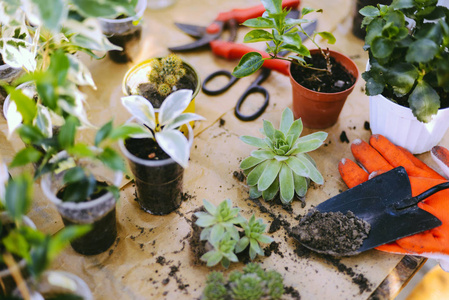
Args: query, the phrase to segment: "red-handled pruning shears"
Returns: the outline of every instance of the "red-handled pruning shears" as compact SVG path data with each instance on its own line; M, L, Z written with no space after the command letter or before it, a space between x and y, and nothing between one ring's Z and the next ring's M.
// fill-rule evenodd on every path
M244 9L236 9L226 12L220 13L210 25L206 27L179 23L175 23L182 31L197 39L196 41L185 45L174 47L170 47L169 50L178 52L183 51L188 51L197 49L201 47L209 45L210 42L218 39L221 35L225 27L229 29L230 33L229 41L235 41L237 26L245 21L249 19L256 18L262 16L265 11L264 5L258 5ZM281 2L283 8L296 8L300 5L300 0L285 0Z

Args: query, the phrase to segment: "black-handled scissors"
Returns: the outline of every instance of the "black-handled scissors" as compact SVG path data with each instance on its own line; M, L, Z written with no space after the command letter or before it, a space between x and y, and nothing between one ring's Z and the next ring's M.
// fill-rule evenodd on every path
M243 93L238 100L234 111L235 115L239 120L246 121L251 121L257 119L266 109L269 103L269 94L267 90L263 87L260 84L266 80L269 76L271 74L271 70L267 68L262 68L260 73L257 77L249 86ZM235 77L229 71L225 70L219 70L207 76L202 85L203 92L208 95L218 95L223 93L229 89L234 83L240 79ZM257 93L261 93L265 98L264 102L257 111L250 115L246 115L241 112L241 107L248 96ZM228 83L224 86L218 89L214 90L207 88L207 83L218 76L225 76L229 78Z

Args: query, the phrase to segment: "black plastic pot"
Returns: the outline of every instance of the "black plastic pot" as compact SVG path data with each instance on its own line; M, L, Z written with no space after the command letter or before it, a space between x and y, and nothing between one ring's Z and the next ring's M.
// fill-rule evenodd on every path
M353 24L352 31L354 35L360 39L364 39L366 34L366 30L365 28L361 28L362 21L364 17L358 12L364 7L369 5L373 6L377 6L377 4L382 4L387 5L391 4L392 0L356 0L356 3L354 11Z

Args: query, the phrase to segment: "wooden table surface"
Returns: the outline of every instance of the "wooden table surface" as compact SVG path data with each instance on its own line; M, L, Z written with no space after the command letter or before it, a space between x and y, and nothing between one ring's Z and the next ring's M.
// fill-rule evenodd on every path
M124 182L117 212L119 238L107 252L94 256L77 255L69 246L53 263L52 268L69 271L83 278L92 290L96 299L196 299L200 297L207 274L212 270L228 272L244 267L242 263L232 264L228 271L219 266L212 268L194 264L188 241L191 233L191 219L193 211L206 199L216 204L227 198L240 207L242 215L249 217L253 213L270 225L276 217L281 218L283 227L269 235L276 241L268 256L255 259L266 268L272 268L283 274L285 286L289 287L288 299L300 295L301 299L393 299L425 261L421 258L391 254L373 250L354 257L337 259L307 252L289 237L285 229L297 223L297 216L305 214L309 208L347 189L338 173L337 164L341 158L352 158L350 144L339 140L344 131L350 141L359 138L367 141L371 133L363 127L369 121L368 98L363 92L364 82L360 77L353 92L348 99L336 125L325 130L329 135L323 147L311 153L325 179L324 185L312 185L306 196L306 206L302 208L299 200L293 203L290 210L262 201L248 200L248 187L233 176L241 161L254 149L237 139L242 135L257 135L263 119L271 120L277 127L283 109L291 106L291 90L288 78L274 72L263 85L269 90L271 97L267 110L257 121L243 122L236 119L233 113L234 106L238 98L254 77L242 79L224 95L212 97L200 92L196 99L196 111L208 120L196 124L190 164L185 173L184 190L188 198L177 211L166 216L152 216L142 211L134 200L134 184ZM156 11L146 10L144 17L144 28L140 54L133 63L118 65L106 58L98 62L82 57L90 69L98 88L82 90L88 95L88 113L91 121L97 125L105 124L112 116L117 124L125 122L131 116L120 106L121 82L126 71L134 64L145 59L168 54L167 47L183 44L193 40L175 27L174 21L207 26L218 13L238 7L247 7L261 3L255 0L183 0L166 9ZM352 3L346 0L303 0L301 5L324 9L324 13L318 16L318 30L332 31L337 38L337 43L329 48L345 53L355 61L362 73L368 57L362 48L364 42L351 35ZM36 183L35 202L29 215L40 229L53 234L64 226L54 207L44 196ZM237 62L215 57L207 48L179 55L194 66L202 79L217 69L232 70ZM0 127L2 134L1 153L8 161L22 145L15 137L7 141L6 121L0 120ZM80 139L92 140L94 133L86 131L81 134ZM427 153L418 157L435 168ZM241 42L246 29L241 28L237 40ZM303 135L317 131L305 128ZM446 137L441 144L445 146L449 144ZM261 100L256 98L251 101L256 103ZM244 108L251 111L251 104Z

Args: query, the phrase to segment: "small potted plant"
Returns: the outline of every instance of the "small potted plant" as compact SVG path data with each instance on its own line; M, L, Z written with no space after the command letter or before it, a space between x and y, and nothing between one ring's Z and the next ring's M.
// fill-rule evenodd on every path
M318 184L323 184L324 180L321 174L317 169L314 161L307 153L320 147L327 137L327 133L323 132L316 132L306 136L300 137L303 127L301 119L294 120L292 111L287 107L283 112L280 123L280 130L275 129L271 122L264 119L262 133L266 138L260 138L249 136L242 136L241 140L249 145L257 147L259 149L252 152L250 156L242 161L240 165L247 177L247 183L250 187L250 197L254 199L261 196L266 200L272 200L279 194L282 203L287 204L291 203L295 195L301 198L305 196L310 180Z
M257 255L263 256L264 252L260 246L261 242L269 244L274 240L265 235L266 226L261 219L255 219L254 213L249 220L241 216L238 207L232 207L232 203L230 199L226 199L216 206L206 200L203 201L204 205L204 211L198 211L193 215L197 218L195 225L203 228L200 235L200 241L207 241L205 248L210 250L201 256L201 260L207 263L207 266L211 267L216 265L221 262L223 267L228 268L231 262L239 262L238 254L247 251L251 260L255 259Z
M390 6L367 6L359 12L365 16L363 23L366 27L365 49L369 52L369 63L366 71L362 75L366 82L366 92L370 97L370 125L373 133L383 135L397 145L401 146L416 154L428 151L441 140L449 126L449 49L449 32L446 17L448 8L437 5L437 1L394 1Z
M168 56L160 58L153 58L142 62L131 68L126 74L123 81L122 86L123 93L127 96L132 95L140 95L149 100L154 108L159 108L168 95L180 89L187 89L192 90L192 96L191 101L186 109L186 112L195 112L195 102L194 100L200 89L200 79L198 74L194 68L175 54L169 54Z
M188 122L205 119L195 113L183 113L191 101L192 97L192 90L179 90L169 95L162 104L157 112L148 100L139 95L122 97L122 105L134 116L134 122L137 122L142 130L140 134L120 142L120 147L127 159L131 170L135 178L137 200L143 210L152 214L161 215L167 214L179 207L182 201L181 196L184 168L187 167L190 154L190 150L193 140L193 132ZM181 126L188 138L180 130Z
M287 17L287 11L282 10L281 1L269 0L271 1L262 1L267 12L261 17L245 21L243 25L255 29L246 34L244 42L248 43L264 41L269 43L266 52L270 54L266 59L259 52L251 52L244 55L233 72L233 76L240 77L248 76L258 70L267 59L279 59L291 61L289 72L293 96L293 111L296 119L301 117L305 127L321 129L329 127L336 123L347 97L352 91L358 77L358 70L356 64L348 57L338 52L327 49L322 49L315 40L317 36L324 38L331 44L335 43L335 38L330 32L315 32L309 36L302 27L303 23L312 22L303 17L310 13L322 11L303 7L300 19L292 19ZM301 41L298 31L306 35L315 45L318 49L309 50ZM287 50L296 54L286 58L278 56L279 51Z
M132 0L130 4L135 6L135 15L129 16L125 14L122 14L113 19L99 18L99 20L103 34L108 38L109 42L121 48L123 50L111 50L107 52L110 59L117 63L123 63L132 62L138 54L140 49L139 44L142 33L142 25L140 21L142 18L147 4L147 0Z

